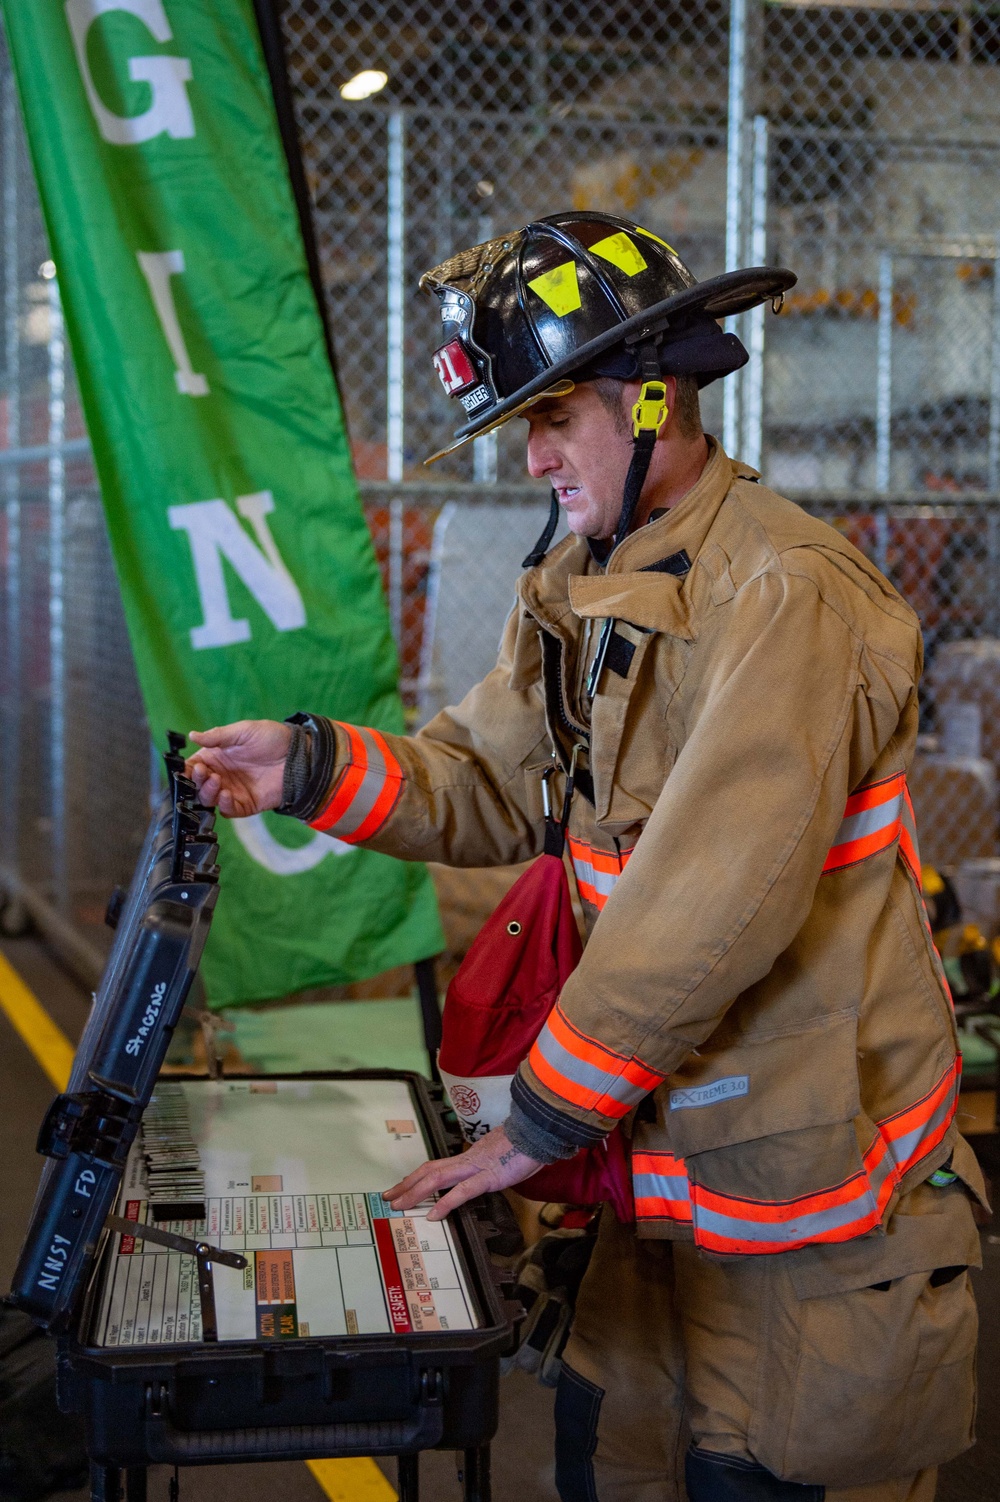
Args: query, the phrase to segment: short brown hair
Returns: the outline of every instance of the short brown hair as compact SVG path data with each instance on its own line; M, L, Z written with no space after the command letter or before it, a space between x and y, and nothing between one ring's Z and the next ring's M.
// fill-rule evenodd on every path
M682 436L689 439L697 438L703 431L702 427L697 379L693 376L679 376L677 380L677 388L674 409L679 431ZM624 382L610 377L599 377L593 383L601 403L616 417L616 424L622 433L630 433L632 428L623 398Z

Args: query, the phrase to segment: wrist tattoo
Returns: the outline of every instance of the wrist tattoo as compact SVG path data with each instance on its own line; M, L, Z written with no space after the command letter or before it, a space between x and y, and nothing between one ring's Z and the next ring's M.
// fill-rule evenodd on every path
M498 1160L500 1166L504 1166L518 1155L518 1150L512 1147L502 1154Z

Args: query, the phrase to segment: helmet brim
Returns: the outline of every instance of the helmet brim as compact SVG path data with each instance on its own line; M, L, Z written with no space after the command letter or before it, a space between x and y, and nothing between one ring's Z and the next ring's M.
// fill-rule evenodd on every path
M462 436L457 436L451 444L422 461L426 467L453 453L478 437L483 436L505 424L542 400L567 395L575 389L576 382L566 379L547 385L544 389L518 402L516 406L504 412L503 416L496 416L477 424L473 429ZM494 408L492 412L497 413L498 408Z
M797 276L786 268L752 267L722 274L677 293L608 330L578 348L480 416L457 429L452 443L423 461L426 466L456 451L473 439L495 430L545 397L565 394L574 387L570 376L602 354L620 344L636 345L663 331L678 314L702 314L714 319L731 317L778 298L796 284Z

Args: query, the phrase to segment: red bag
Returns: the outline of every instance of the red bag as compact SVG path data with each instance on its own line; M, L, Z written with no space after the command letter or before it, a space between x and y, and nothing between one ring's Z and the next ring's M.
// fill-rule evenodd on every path
M544 854L521 876L480 931L448 989L443 1014L443 1037L438 1061L443 1082L467 1140L474 1141L505 1120L510 1111L512 1079L541 1030L564 985L581 958L582 950L563 861L555 854ZM603 1143L580 1150L573 1158L548 1165L517 1186L518 1191L533 1199L588 1205L610 1201L620 1222L634 1220L629 1167L623 1135L617 1127Z

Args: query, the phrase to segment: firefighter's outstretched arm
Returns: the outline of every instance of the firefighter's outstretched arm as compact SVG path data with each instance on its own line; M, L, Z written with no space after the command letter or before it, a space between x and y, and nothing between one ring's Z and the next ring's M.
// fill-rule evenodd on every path
M271 809L295 816L333 837L403 859L436 861L460 867L518 863L541 852L544 835L541 775L550 753L540 688L512 689L510 663L519 614L515 609L509 621L496 668L455 707L442 711L416 736L404 736L303 713L282 724L272 721L243 721L190 735L199 748L187 766L205 802L215 803L226 817L243 817Z

